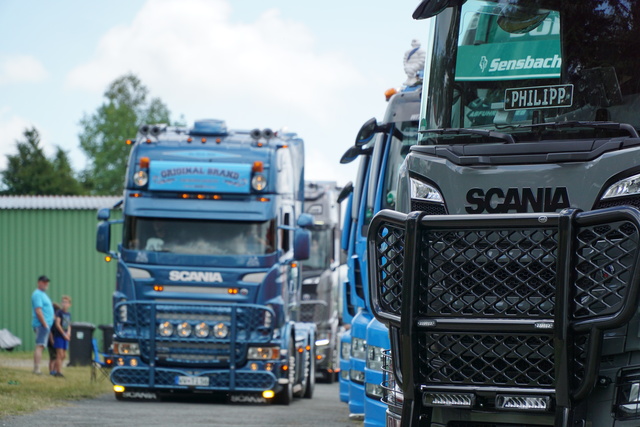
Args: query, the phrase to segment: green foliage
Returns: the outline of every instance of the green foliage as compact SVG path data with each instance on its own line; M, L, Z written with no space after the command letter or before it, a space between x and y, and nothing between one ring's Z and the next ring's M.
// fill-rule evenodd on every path
M7 168L1 173L3 188L2 194L7 195L78 195L83 193L83 189L75 177L66 152L58 146L54 158L50 160L46 157L40 144L40 137L38 131L33 127L24 131L25 141L17 141L18 155L7 155Z
M103 195L117 195L122 193L124 185L127 159L130 147L125 144L125 140L136 137L138 127L145 123L170 123L170 113L166 105L158 98L154 98L148 101L148 90L134 74L127 74L117 79L109 86L104 95L105 101L93 115L86 115L81 119L80 124L84 131L79 135L81 148L88 157L90 165L81 175L85 187L89 189L92 194Z

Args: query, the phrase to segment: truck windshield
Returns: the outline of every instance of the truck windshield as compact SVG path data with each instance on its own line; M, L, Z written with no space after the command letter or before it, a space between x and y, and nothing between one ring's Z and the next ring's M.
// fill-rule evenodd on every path
M125 218L124 229L124 247L128 249L181 254L204 255L261 255L275 252L275 220L261 222L196 220L161 218L133 217L129 216Z
M427 96L423 97L425 115L421 123L421 131L452 128L457 132L424 133L420 144L442 144L488 140L489 133L465 133L463 129L481 129L499 132L512 135L515 142L540 137L540 132L553 130L555 138L575 138L576 126L548 126L544 125L572 122L589 124L582 131L590 137L603 134L603 127L593 123L611 122L629 124L625 131L613 126L605 129L616 129L618 135L634 135L627 129L640 127L640 19L640 4L621 0L593 0L577 2L554 0L512 0L508 2L469 0L459 7L451 8L437 16L435 24L433 62L426 65L425 73L428 77ZM449 55L453 46L456 51L456 56Z
M382 192L381 209L395 209L399 171L399 169L408 153L411 146L417 144L418 134L418 121L410 121L408 122L395 123L395 128L400 132L394 132L390 145L388 155L387 165L385 169Z
M333 230L329 228L325 229L313 229L312 232L310 252L310 258L302 262L304 269L317 270L323 270L329 268L332 262L333 256Z

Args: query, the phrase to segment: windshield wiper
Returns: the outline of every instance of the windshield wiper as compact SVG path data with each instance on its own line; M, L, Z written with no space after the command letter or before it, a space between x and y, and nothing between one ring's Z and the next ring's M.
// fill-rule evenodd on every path
M608 122L598 121L567 121L565 122L552 122L514 126L517 128L539 128L543 130L547 128L554 128L554 129L566 127L572 128L581 127L588 127L596 129L600 129L619 130L628 132L631 137L635 138L639 138L640 136L634 127L627 123Z
M442 129L436 129L422 130L418 133L425 133L448 134L467 134L480 135L486 137L490 137L504 140L508 143L514 143L516 142L512 135L506 133L498 132L491 130L482 129L464 128L446 128Z

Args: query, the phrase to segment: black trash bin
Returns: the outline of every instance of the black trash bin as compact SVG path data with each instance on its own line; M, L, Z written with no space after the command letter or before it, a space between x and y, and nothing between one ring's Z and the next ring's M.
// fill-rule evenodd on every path
M92 364L92 346L93 332L95 328L94 324L83 322L72 322L71 339L69 345L69 362L68 366L88 366Z
M113 336L114 330L113 325L102 324L97 327L102 331L103 340L102 343L102 352L105 354L111 354L111 348L113 341Z

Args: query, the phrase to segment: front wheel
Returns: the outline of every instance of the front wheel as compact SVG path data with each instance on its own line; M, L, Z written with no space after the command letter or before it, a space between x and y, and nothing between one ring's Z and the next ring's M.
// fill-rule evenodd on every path
M293 337L292 337L289 344L288 349L288 384L284 385L282 390L276 394L274 402L281 405L290 405L294 398L293 393L293 385L295 381L296 373L295 374L296 364L296 356Z

